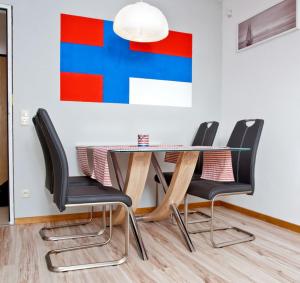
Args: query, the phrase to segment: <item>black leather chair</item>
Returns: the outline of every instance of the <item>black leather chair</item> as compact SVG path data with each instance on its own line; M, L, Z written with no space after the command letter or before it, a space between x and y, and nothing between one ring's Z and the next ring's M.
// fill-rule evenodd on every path
M46 110L40 108L37 113L39 124L49 150L53 173L53 201L61 212L70 207L74 207L109 206L109 235L108 239L100 243L94 244L89 244L67 248L53 250L48 252L46 255L46 261L49 270L59 272L110 266L122 264L127 260L129 244L129 212L132 203L130 198L117 189L110 187L105 187L98 183L83 185L74 185L69 181L68 164L66 156L62 145L48 114ZM126 214L124 225L125 227L125 250L123 255L120 259L103 262L91 263L67 266L53 266L51 259L51 255L77 250L103 246L104 245L110 242L112 231L112 205L120 205L124 207ZM102 231L106 229L106 224L104 220ZM104 216L103 218L105 221L105 208L103 211Z
M253 240L256 238L253 234L236 227L216 228L214 226L214 203L218 197L224 197L234 195L239 195L244 194L253 195L255 186L255 164L256 156L264 121L260 119L256 119L252 120L242 120L237 122L231 135L227 145L228 147L243 148L249 148L252 150L244 151L232 152L232 160L235 182L219 182L200 179L201 180L193 180L188 188L187 195L195 196L211 201L211 218L207 221L210 221L210 229L206 230L189 231L189 233L195 233L210 232L210 237L213 247L218 248L244 242ZM214 239L214 231L219 230L227 230L232 229L249 235L245 238L235 240L216 243ZM196 221L188 222L188 205L187 196L185 197L184 216L186 227L190 224L198 223L203 221Z
M46 142L46 138L42 130L38 115L35 115L32 119L40 142L42 149L45 163L46 173L45 183L45 187L49 190L50 194L53 194L54 179L53 170L53 166L52 161L50 155L50 151ZM89 219L86 221L78 222L69 224L57 225L53 225L49 227L44 227L40 232L41 236L43 240L54 241L80 238L85 237L98 236L99 233L81 235L75 235L53 236L47 236L45 232L50 230L69 227L77 226L86 225L92 222L93 218L93 206L89 214ZM97 181L89 177L85 176L73 176L68 178L68 182L74 186L78 185L79 186L85 186L94 185L98 183ZM54 127L51 121L51 126Z
M47 146L47 144L41 128L40 122L38 116L39 115L35 115L32 119L42 148L45 164L46 171L45 186L49 191L52 195L53 193L53 184L54 180L53 171L53 167L52 162L50 156L50 152ZM91 184L92 185L96 183L97 183L97 181L87 176L72 176L68 178L68 181L74 185L87 185Z
M212 146L219 126L219 123L215 121L211 121L209 122L205 122L201 123L196 134L192 144L194 146ZM202 172L202 168L203 158L201 154L200 155L195 170L193 178L200 178ZM173 172L164 172L163 174L168 185L171 183ZM155 174L154 179L156 183L156 207L158 204L158 185L160 181L157 175L156 176Z

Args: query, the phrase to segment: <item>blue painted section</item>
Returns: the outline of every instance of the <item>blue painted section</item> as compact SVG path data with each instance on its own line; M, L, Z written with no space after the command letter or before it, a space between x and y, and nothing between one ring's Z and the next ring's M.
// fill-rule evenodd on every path
M104 102L119 103L129 103L129 78L131 77L186 82L192 82L192 59L183 57L157 54L133 51L129 50L129 41L124 40L116 35L113 30L111 21L104 21L104 47L65 43L61 43L61 72L69 72L89 74L100 74L104 76Z

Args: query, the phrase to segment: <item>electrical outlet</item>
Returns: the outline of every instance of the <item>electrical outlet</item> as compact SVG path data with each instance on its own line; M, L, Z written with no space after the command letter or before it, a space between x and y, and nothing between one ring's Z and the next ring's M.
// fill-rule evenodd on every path
M25 189L23 190L22 191L22 197L25 198L30 198L31 197L31 193L30 190L26 189Z
M20 119L21 125L25 126L29 125L30 121L30 115L28 110L22 110L21 113L21 121Z

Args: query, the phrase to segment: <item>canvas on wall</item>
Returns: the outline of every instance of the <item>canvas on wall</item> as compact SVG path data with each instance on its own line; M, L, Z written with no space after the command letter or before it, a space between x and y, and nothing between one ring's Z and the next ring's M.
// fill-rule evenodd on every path
M283 1L252 17L243 22L238 25L238 50L241 50L274 37L291 30L297 28L297 0L283 0Z
M113 31L113 22L105 20L95 19L71 15L61 14L61 21L60 89L60 100L65 101L71 101L153 105L192 107L192 34L171 31L166 39L155 43L138 43L125 40L116 35Z

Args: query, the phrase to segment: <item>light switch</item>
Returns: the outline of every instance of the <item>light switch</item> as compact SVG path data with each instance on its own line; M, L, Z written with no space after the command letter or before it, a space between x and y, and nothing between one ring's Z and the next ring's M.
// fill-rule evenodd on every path
M28 110L22 110L21 113L21 125L29 125L30 119L30 115Z

